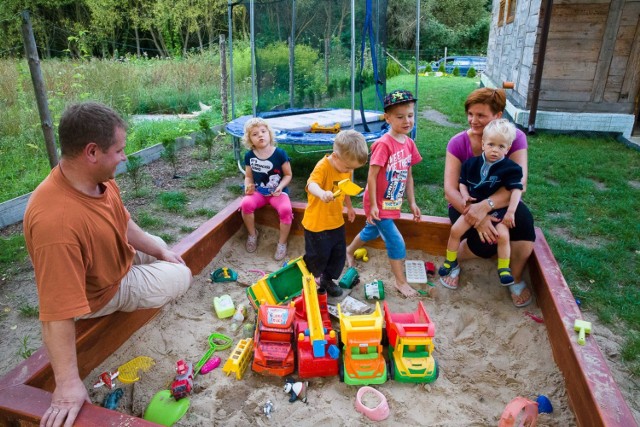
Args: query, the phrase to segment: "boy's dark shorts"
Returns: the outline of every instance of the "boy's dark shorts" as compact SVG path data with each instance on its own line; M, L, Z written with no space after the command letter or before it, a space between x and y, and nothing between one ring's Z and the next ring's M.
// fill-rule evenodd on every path
M526 241L535 242L535 233L533 216L528 208L524 203L520 202L515 213L515 219L516 227L509 229L510 233L510 241ZM463 235L462 240L466 239L469 248L473 254L481 258L489 258L497 254L497 245L493 244L483 243L480 238L475 228L471 228ZM449 218L453 224L462 215L451 206L449 208Z

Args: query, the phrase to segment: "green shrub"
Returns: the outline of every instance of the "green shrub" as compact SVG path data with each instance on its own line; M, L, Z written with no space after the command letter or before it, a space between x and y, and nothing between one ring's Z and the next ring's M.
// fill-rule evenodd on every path
M467 77L472 78L476 77L477 74L475 69L474 67L470 67L467 73Z
M163 208L171 212L176 212L178 213L184 211L185 207L187 203L188 199L185 193L180 191L176 192L177 191L169 192L163 192L158 195L158 201Z
M396 63L392 61L387 63L386 70L386 74L387 78L391 78L400 75L401 71L401 70L400 66Z
M446 73L446 70L444 62L441 62L438 69L438 72L445 73Z
M456 76L460 76L460 71L458 66L456 66L452 71L452 75L458 77Z
M433 70L431 64L427 64L425 70L425 72L432 72Z

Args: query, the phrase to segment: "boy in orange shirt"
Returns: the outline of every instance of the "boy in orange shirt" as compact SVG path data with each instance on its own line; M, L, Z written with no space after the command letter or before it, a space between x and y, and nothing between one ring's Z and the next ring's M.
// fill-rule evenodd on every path
M334 197L334 192L338 190L337 182L351 177L352 171L364 165L368 158L368 148L364 136L353 129L339 132L334 141L332 153L322 158L316 165L307 182L308 203L302 222L304 228L305 246L304 260L309 270L316 278L321 289L325 290L332 298L342 295L342 289L333 281L339 278L346 261L346 239L343 212L343 201L347 208L347 218L351 223L356 218L349 196L342 194Z

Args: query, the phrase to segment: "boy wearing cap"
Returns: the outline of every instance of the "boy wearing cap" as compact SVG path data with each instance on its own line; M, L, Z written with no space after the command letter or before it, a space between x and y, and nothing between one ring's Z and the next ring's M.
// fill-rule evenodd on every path
M407 253L404 240L393 220L400 217L403 200L407 198L415 221L421 221L421 212L415 201L414 186L411 167L423 160L414 142L408 135L414 127L414 108L416 100L409 91L397 90L388 94L384 99L385 119L390 126L390 130L372 145L369 171L363 202L367 222L363 230L358 234L347 248L347 259L349 267L355 264L354 251L368 242L380 236L384 240L392 271L395 278L395 287L405 297L417 296L417 292L408 284L404 272L403 263Z

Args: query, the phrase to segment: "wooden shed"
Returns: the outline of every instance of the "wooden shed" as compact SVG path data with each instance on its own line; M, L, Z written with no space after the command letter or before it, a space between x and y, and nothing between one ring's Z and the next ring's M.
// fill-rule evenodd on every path
M488 49L488 64L482 79L485 86L500 87L506 82L513 82L514 88L508 91L508 112L519 125L527 127L531 124L540 129L603 131L621 133L624 137L639 136L640 70L640 0L493 0L493 10ZM542 63L542 74L536 77L536 68ZM551 12L545 24L545 17L549 8ZM531 116L535 122L529 124Z

